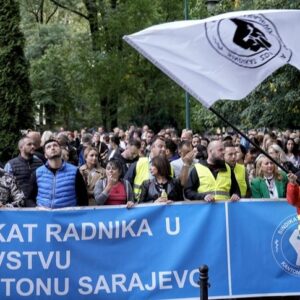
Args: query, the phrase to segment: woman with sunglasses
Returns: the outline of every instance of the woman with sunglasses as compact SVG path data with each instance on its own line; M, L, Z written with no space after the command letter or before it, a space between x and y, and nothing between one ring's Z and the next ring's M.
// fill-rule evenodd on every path
M99 205L119 205L126 204L128 208L132 207L134 204L134 198L131 186L129 182L123 178L122 170L123 170L121 162L118 160L111 159L107 164L106 169L106 178L98 180L95 187L94 192L95 201Z

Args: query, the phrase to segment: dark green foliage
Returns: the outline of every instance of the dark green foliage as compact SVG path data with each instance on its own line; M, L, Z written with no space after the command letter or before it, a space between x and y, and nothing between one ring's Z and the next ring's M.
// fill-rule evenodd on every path
M43 128L55 129L61 126L71 129L104 125L109 129L117 125L125 127L130 123L141 125L146 123L155 130L168 125L176 126L180 129L184 127L185 105L184 91L122 40L123 36L143 29L152 25L184 18L184 1L172 0L29 0L20 2L22 7L23 26L27 41L26 54L31 63L30 76L33 88L32 97L40 112L40 120L43 121L41 112L45 111L46 124ZM287 65L263 83L246 99L239 101L219 101L213 107L235 125L242 128L273 126L280 128L297 126L297 115L300 109L299 71ZM242 10L276 8L300 8L300 0L221 0L213 11L208 12L204 0L188 0L190 10L189 19L201 19L211 15L236 10ZM191 98L191 124L194 131L206 131L224 125L221 121L195 100Z
M261 84L247 97L243 100L239 101L219 101L212 107L230 122L241 129L266 127L283 129L288 128L299 128L300 96L300 71L293 67L288 65L281 68ZM242 0L238 1L226 0L222 0L212 13L217 14L235 10L268 9L300 9L300 0ZM225 126L222 122L205 108L200 105L197 101L193 101L192 127L205 132L208 128ZM207 12L203 7L204 1L198 1L198 6L193 10L193 18L203 18L207 16ZM235 2L239 4L236 7Z
M140 126L146 122L153 128L157 129L168 124L176 125L180 127L183 122L184 95L182 90L166 76L124 42L122 38L125 34L129 34L155 24L183 18L183 3L174 0L162 1L157 0L103 1L81 1L50 0L43 1L45 17L55 9L55 3L60 5L57 11L61 16L50 20L47 24L40 22L40 17L36 23L29 17L32 13L29 6L23 6L24 26L27 39L26 54L31 63L31 78L33 89L32 96L35 102L40 108L40 117L42 112L46 110L46 125L42 127L53 129L61 126L72 129L82 127L92 127L103 125L108 129L118 125L123 126L133 123ZM98 32L91 28L90 19L97 17ZM27 0L37 4L38 0ZM101 12L95 15L92 10Z
M0 160L4 161L8 159L14 154L21 129L32 127L33 123L33 114L32 116L33 105L30 94L31 90L28 77L28 65L25 59L23 51L24 42L24 38L19 28L20 19L18 3L13 0L2 0L0 4L0 93L0 101L1 105L0 116Z

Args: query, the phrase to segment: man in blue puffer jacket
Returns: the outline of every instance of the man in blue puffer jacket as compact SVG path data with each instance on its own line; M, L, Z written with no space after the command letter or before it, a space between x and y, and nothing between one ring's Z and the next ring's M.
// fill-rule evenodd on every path
M38 168L32 176L31 179L31 190L27 202L27 206L38 206L50 208L60 208L76 206L88 206L88 199L87 192L84 180L77 167L74 166L62 160L61 155L62 151L58 141L54 139L49 139L44 145L45 156L47 160L46 164Z

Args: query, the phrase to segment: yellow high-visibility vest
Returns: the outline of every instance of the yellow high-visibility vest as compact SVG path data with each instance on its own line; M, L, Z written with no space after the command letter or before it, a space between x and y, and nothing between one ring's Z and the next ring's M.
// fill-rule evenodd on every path
M234 173L240 190L241 196L241 197L245 197L246 195L247 190L246 173L246 169L244 165L237 163L236 164L234 168Z
M142 157L137 161L136 170L136 174L134 180L133 188L134 194L135 199L138 200L141 192L141 186L143 182L144 181L149 179L150 177L150 172L149 168L150 168L149 158L147 157Z
M198 162L195 166L199 178L200 184L198 188L198 193L210 193L214 195L216 201L222 201L230 199L231 177L231 171L230 167L226 164L226 171L219 171L216 179L209 168L199 163Z

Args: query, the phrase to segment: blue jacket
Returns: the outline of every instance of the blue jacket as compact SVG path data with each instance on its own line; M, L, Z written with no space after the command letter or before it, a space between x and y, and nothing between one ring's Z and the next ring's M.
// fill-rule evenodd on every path
M36 171L36 177L38 189L37 200L37 205L52 208L61 208L65 207L76 206L77 204L76 190L75 183L77 171L77 168L69 163L63 162L61 168L57 170L55 174L49 169L47 164L38 168Z

